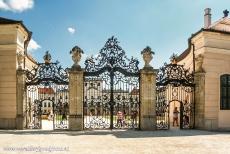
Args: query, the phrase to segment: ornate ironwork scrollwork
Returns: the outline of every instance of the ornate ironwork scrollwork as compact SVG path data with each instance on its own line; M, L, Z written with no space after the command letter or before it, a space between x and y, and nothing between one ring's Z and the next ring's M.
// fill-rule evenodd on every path
M157 80L156 84L159 86L164 86L170 84L172 84L174 86L194 86L194 79L193 74L190 73L189 70L186 70L183 65L179 65L176 63L172 63L170 64L164 64L164 66L160 68L158 73L157 76L156 80Z
M120 43L116 40L118 39L113 36L112 37L108 39L104 46L100 51L98 56L96 58L92 57L86 59L85 64L85 71L88 72L99 72L104 70L105 69L109 70L113 69L117 69L120 71L124 71L128 73L138 73L139 69L138 67L139 61L133 57L130 59L129 60L125 54L125 51L117 44Z
M84 128L88 129L125 128L138 128L139 126L139 70L138 66L139 62L135 58L128 59L125 54L125 51L117 44L119 43L116 38L112 37L107 40L107 41L102 49L101 49L97 58L93 58L93 57L86 59L85 64L84 80L85 84L84 89Z
M171 59L171 64L164 64L164 66L160 68L158 74L157 73L156 83L157 87L156 88L156 101L157 129L169 129L170 127L170 116L172 116L170 113L170 107L176 107L174 103L179 103L180 113L180 128L184 129L187 128L192 128L193 108L192 110L193 105L194 97L193 99L194 85L194 78L193 74L188 71L190 70L186 70L183 65L178 65L176 60L176 56L174 53ZM173 101L174 105L170 105Z
M51 57L49 53L47 51L46 54L44 57L45 63L38 63L37 66L33 67L32 70L26 70L26 84L29 85L36 85L40 84L49 85L50 81L51 82L58 84L68 84L69 81L68 76L67 70L62 68L59 64L59 62L57 61L53 63L50 62ZM48 56L48 60L47 58Z

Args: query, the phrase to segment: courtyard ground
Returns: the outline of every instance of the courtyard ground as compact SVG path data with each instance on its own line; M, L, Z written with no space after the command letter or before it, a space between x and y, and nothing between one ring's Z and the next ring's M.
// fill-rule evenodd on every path
M117 130L109 131L111 130L97 131L62 131L40 130L24 130L20 131L16 130L0 130L0 154L23 153L21 154L42 153L50 153L57 154L61 153L86 154L111 154L115 153L130 154L147 154L158 153L156 154L164 153L171 154L178 153L182 154L184 153L188 154L192 153L197 154L201 153L212 154L230 154L230 132L214 132L195 130L184 130L172 129L174 130L160 131L145 131L125 130Z

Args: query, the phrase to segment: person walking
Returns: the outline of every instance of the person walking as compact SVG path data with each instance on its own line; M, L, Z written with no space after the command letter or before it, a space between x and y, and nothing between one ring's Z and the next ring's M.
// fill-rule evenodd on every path
M173 111L173 127L175 122L177 127L178 126L179 126L178 122L178 118L179 110L178 112L177 107L175 107Z
M117 114L117 125L118 127L122 127L123 126L124 118L123 113L120 111L118 111Z

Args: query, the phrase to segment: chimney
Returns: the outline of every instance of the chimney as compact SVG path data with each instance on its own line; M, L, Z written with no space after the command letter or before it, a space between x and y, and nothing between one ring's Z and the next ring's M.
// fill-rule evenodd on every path
M203 11L205 11L204 18L204 28L208 28L211 24L211 9L209 8L207 8Z

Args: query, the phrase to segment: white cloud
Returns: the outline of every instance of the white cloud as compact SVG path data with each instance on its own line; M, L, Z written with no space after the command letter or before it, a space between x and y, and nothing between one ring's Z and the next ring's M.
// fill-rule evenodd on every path
M28 9L29 9L33 8L34 4L34 0L0 0L0 10L3 10L17 12L22 12Z
M37 42L32 39L31 39L28 45L28 48L27 48L29 52L32 52L42 47L37 43Z
M68 29L69 33L74 34L76 30L74 29L76 28L70 27Z

